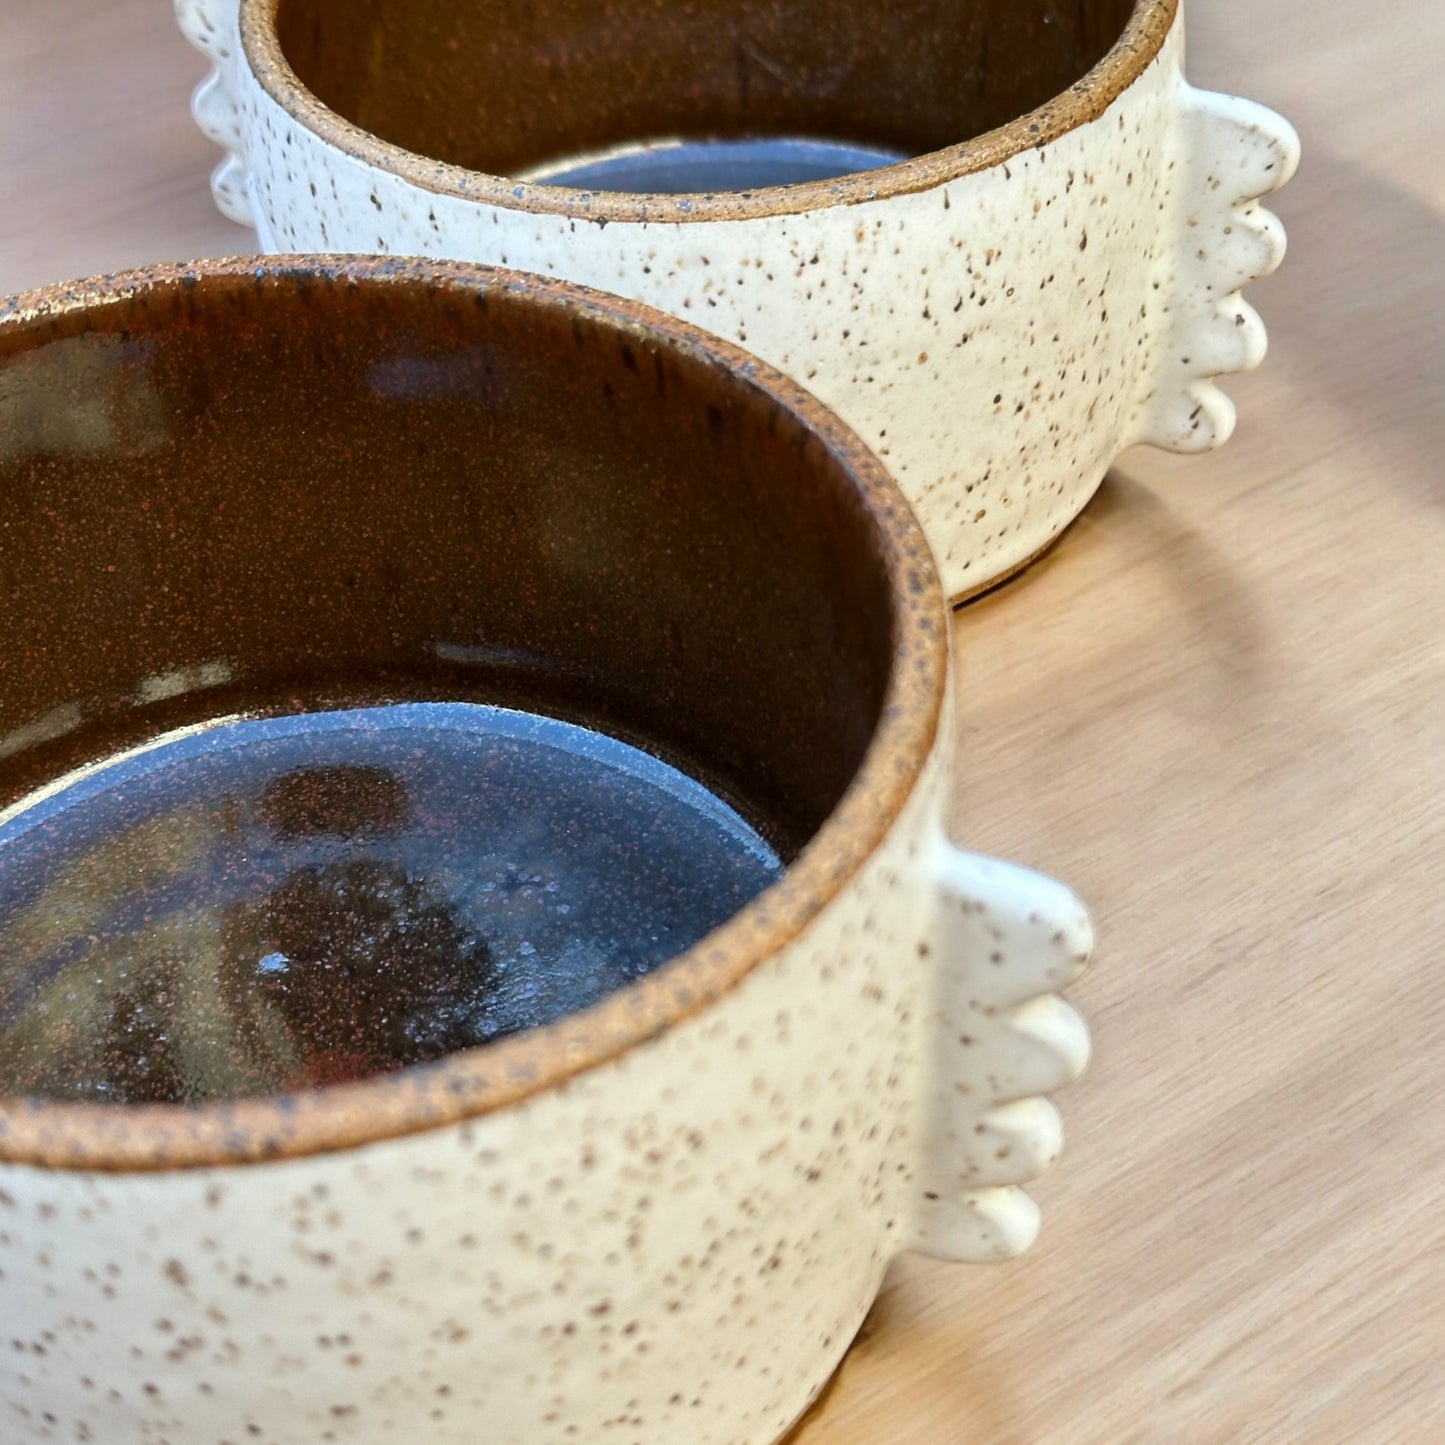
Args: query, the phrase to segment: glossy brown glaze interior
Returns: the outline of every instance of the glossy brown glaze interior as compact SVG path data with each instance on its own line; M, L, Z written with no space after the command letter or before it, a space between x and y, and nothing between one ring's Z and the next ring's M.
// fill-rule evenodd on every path
M916 156L957 144L1033 111L1083 78L1121 38L1135 0L915 0L841 5L811 0L621 0L605 7L583 0L539 6L527 0L278 0L274 19L282 53L305 88L347 121L405 150L453 165L504 176L579 151L662 137L706 139L785 135L853 142Z
M887 579L864 513L829 492L804 429L728 387L715 371L505 291L450 293L423 281L359 287L298 275L234 276L139 294L98 311L12 329L2 341L8 409L25 422L0 436L0 566L13 666L0 679L0 807L67 767L204 714L285 707L291 697L456 697L537 707L652 745L719 784L792 853L825 819L856 770L877 718L890 666ZM218 678L231 680L148 704L173 677ZM74 709L79 713L55 740L31 740Z
M624 1048L726 988L820 907L887 827L931 745L943 683L942 609L922 538L876 461L804 393L732 349L630 304L503 272L384 261L293 263L281 258L54 289L0 308L0 580L7 611L6 666L0 672L0 808L70 768L175 726L240 711L266 713L322 703L435 698L472 699L553 712L652 747L729 795L791 854L833 818L761 912L749 908L688 955L558 1036L545 1029L487 1050L436 1087L403 1075L351 1087L365 1103L240 1113L129 1125L124 1107L0 1113L0 1155L124 1168L274 1156L415 1128L499 1104Z

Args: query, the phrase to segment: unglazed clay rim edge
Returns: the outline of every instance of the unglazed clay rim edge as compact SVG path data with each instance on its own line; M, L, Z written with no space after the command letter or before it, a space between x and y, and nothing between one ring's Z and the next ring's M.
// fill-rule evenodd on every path
M795 418L850 481L874 520L890 584L893 660L880 718L861 764L843 797L782 879L690 949L596 1005L546 1026L429 1064L309 1093L204 1105L104 1105L20 1099L0 1100L0 1162L58 1169L133 1171L221 1166L283 1159L360 1146L488 1114L615 1059L713 1004L800 934L859 871L896 823L938 739L948 663L948 614L935 564L918 523L887 471L856 435L800 385L730 343L642 305L570 283L477 264L369 257L283 256L162 265L54 285L0 302L0 336L31 321L128 299L145 291L219 278L306 276L342 283L435 283L515 294L586 316L736 378L742 387Z
M837 178L737 192L684 195L596 191L525 183L427 158L388 142L349 121L318 99L299 79L282 52L274 21L281 0L241 0L239 19L240 44L251 73L270 99L295 121L337 151L426 191L534 214L548 214L603 223L735 221L809 212L919 192L1001 164L1029 149L1041 149L1080 126L1099 117L1155 61L1176 21L1180 0L1137 0L1121 35L1099 61L1066 91L1001 127L961 143L874 170Z

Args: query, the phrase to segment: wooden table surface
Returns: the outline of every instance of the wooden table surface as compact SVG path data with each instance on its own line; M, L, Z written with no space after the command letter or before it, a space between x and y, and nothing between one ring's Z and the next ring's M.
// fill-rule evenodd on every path
M1285 268L1251 292L1272 333L1262 371L1229 384L1242 418L1234 441L1204 459L1139 450L1124 457L1082 519L1043 563L955 616L962 666L960 840L1056 872L1090 901L1099 929L1097 964L1072 993L1095 1032L1096 1062L1062 1100L1070 1135L1065 1159L1037 1188L1046 1228L1033 1252L1004 1266L968 1268L909 1258L897 1267L837 1380L796 1436L797 1445L1130 1442L1420 1442L1445 1440L1445 101L1445 7L1436 0L1191 0L1191 78L1267 101L1294 119L1307 147L1299 178L1274 202L1292 237ZM185 102L204 65L174 31L167 0L0 0L0 292L140 262L251 250L250 236L213 211L205 180L217 154L191 127Z

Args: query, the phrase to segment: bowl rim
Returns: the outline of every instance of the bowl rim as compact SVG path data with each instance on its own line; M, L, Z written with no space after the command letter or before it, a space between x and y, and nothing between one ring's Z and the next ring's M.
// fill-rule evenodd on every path
M939 740L948 673L950 623L936 566L913 512L880 462L848 427L796 382L728 342L644 305L562 281L476 264L376 257L281 255L160 265L48 286L0 302L0 340L55 319L86 314L143 295L250 276L260 287L317 282L342 286L414 285L507 296L566 317L590 320L638 345L666 348L716 375L762 410L787 413L810 433L843 487L851 486L872 519L887 574L892 615L890 670L880 718L858 769L838 804L781 879L685 952L582 1012L431 1063L302 1093L207 1104L104 1104L0 1097L0 1163L85 1171L149 1171L257 1163L352 1148L472 1119L506 1107L612 1061L713 1005L798 937L859 872L899 820Z
M484 205L600 223L739 221L810 212L924 191L1003 164L1026 150L1042 151L1065 134L1097 118L1155 62L1178 17L1181 0L1136 0L1121 34L1097 63L1065 90L1029 112L977 137L873 170L792 185L686 195L592 190L516 180L431 159L389 142L351 122L322 102L299 78L282 51L274 20L282 0L240 0L239 37L245 62L262 91L296 123L342 154L427 192Z

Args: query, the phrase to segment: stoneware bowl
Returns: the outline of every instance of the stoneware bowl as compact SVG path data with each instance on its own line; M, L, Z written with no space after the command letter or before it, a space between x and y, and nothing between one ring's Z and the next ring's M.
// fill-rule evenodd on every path
M215 63L193 104L200 127L228 151L213 186L224 213L256 227L264 250L339 250L459 257L552 274L646 301L734 341L798 379L839 414L890 467L937 550L946 593L956 601L1011 573L1046 548L1087 502L1115 455L1135 442L1200 451L1228 438L1235 412L1214 378L1258 364L1265 330L1239 291L1280 262L1284 234L1257 200L1293 173L1298 142L1287 122L1253 102L1197 90L1184 80L1181 0L921 0L903 10L876 0L841 7L812 0L622 0L601 10L583 0L537 7L519 0L176 0L182 29Z
M1013 1256L1034 1238L1037 1212L1020 1187L1058 1153L1059 1117L1043 1095L1077 1075L1088 1053L1084 1025L1052 992L1076 976L1092 947L1085 913L1061 884L957 849L944 835L951 756L947 607L922 531L881 464L805 390L733 346L643 307L544 279L460 265L315 257L211 262L55 287L0 304L0 547L12 665L0 675L0 808L109 748L325 690L482 699L573 717L689 762L769 820L792 862L780 879L686 952L584 1011L437 1062L342 1085L209 1105L0 1100L0 1439L162 1444L368 1442L772 1442L803 1412L847 1348L892 1257L910 1248L965 1262ZM27 983L0 971L0 1009Z

